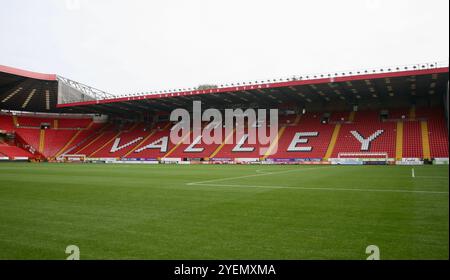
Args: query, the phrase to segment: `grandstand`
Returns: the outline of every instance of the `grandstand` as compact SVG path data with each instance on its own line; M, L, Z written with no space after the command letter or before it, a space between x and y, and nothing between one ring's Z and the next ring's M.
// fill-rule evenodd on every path
M36 73L0 65L0 129L1 135L0 154L4 160L56 161L65 155L83 155L88 160L115 161L232 163L240 162L297 164L302 163L346 163L343 158L367 159L361 162L390 163L448 161L448 65L441 63L428 63L399 67L299 76L287 79L251 82L222 85L212 89L199 89L176 90L117 97L57 75ZM191 109L193 99L201 101L204 108L279 108L279 130L276 139L278 150L259 155L260 144L249 145L244 138L238 139L236 131L229 135L222 135L222 144L205 145L199 139L190 138L191 142L197 140L194 151L187 148L192 145L170 142L170 132L174 124L167 117L174 108ZM234 144L225 144L225 138L235 138ZM239 141L245 149L235 149Z
M173 90L122 96L116 96L57 75L41 74L0 65L0 217L2 228L0 232L0 259L63 259L69 245L79 246L82 259L256 259L366 259L369 246L374 245L381 249L381 259L448 259L448 165L448 93L448 63L426 63L399 67L296 76L286 79L244 82L202 89ZM200 101L203 110L210 109L278 109L278 127L249 122L239 127L222 127L211 121L201 121L202 134L197 136L191 126L181 140L173 141L172 133L182 125L169 119L173 109L185 109L193 116L193 101ZM217 125L221 140L210 145L203 142L209 132L206 128ZM276 133L270 143L250 142L260 131Z

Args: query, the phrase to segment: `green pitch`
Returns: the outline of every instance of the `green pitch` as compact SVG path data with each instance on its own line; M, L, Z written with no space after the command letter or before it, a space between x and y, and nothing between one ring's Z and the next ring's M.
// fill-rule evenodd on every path
M0 259L66 259L65 249L69 245L78 245L82 259L367 259L366 246L373 245L379 246L381 259L449 259L449 189L448 166L428 166L414 167L415 178L411 166L280 166L144 165L46 164L0 163Z

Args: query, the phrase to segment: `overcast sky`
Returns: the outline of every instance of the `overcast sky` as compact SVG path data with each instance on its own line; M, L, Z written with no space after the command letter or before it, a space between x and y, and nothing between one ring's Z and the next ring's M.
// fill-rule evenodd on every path
M287 77L298 74L327 72L337 70L353 70L368 67L397 65L448 60L449 48L449 0L271 0L160 0L13 0L0 0L0 64L45 73L55 73L112 93L128 93L197 86L206 83L218 84L261 79Z

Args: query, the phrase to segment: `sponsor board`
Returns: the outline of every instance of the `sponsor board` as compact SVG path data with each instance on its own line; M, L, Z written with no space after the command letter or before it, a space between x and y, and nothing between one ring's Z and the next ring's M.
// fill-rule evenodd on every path
M77 162L82 162L86 159L84 157L80 156L79 157L75 156L65 156L63 157L59 157L58 160L59 161Z
M235 161L237 163L249 164L250 163L254 164L258 163L258 164L260 163L260 159L258 158L235 158L234 162Z
M434 158L433 163L433 164L438 165L448 165L449 163L449 158Z
M403 158L402 160L394 162L397 164L395 165L423 165L424 163L424 161L418 158Z
M331 163L331 164L336 165L363 165L363 161L361 159L347 158L331 158L329 159Z
M182 160L181 158L162 158L161 161L161 163L170 164L175 164L183 161Z
M328 165L332 164L328 161L304 161L306 162L301 162L297 164L314 165Z
M13 160L27 160L30 158L26 157L14 157Z
M231 158L211 158L210 161L215 161L230 162L234 160Z
M277 158L275 159L266 159L266 160L262 162L262 164L275 165L279 164L300 165L327 165L332 164L328 161L322 161L321 159L315 158L293 158L285 159L287 158L279 159L281 158Z
M320 158L296 158L295 161L298 162L320 162L323 160Z
M118 160L115 158L87 158L86 161L93 163L113 163Z
M235 164L235 162L231 160L224 160L222 161L214 161L204 162L204 164Z
M377 161L371 160L373 161L363 161L363 165L385 165L388 163L385 161Z
M151 162L155 161L158 162L158 159L154 158L121 158L120 161L134 162L137 161L143 161L147 162L147 161Z
M159 164L159 161L149 161L143 160L135 161L119 160L117 161L112 162L114 163L131 164Z

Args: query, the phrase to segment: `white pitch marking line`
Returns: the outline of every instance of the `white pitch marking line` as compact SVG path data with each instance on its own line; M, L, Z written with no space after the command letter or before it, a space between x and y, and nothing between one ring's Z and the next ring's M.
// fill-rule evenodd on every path
M414 168L411 169L412 173L412 178L415 178Z
M310 187L293 187L281 186L247 185L225 184L221 184L199 183L190 183L190 185L201 186L211 186L226 187L249 188L255 188L278 189L286 189L305 190L309 190L340 191L346 191L369 192L386 192L409 193L413 193L434 194L449 194L449 192L435 191L410 190L386 189L371 189L349 188L332 188Z
M260 173L256 174L239 176L235 177L231 177L216 179L209 180L196 182L187 183L187 185L194 185L206 183L217 182L229 180L239 179L246 178L256 177L260 176L273 175L281 174L290 172L308 170L321 169L332 168L334 168L329 166L327 167L305 168L293 169L292 169L276 172Z
M413 178L423 178L438 179L449 179L449 177L443 176L416 176Z

